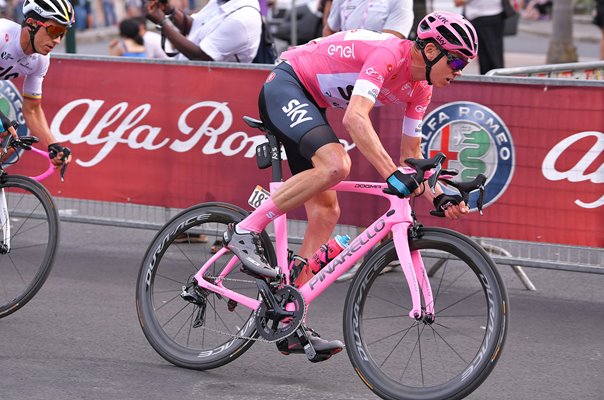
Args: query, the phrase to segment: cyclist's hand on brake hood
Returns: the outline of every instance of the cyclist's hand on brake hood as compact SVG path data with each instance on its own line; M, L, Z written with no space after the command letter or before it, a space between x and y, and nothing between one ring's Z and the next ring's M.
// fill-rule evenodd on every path
M56 168L60 167L64 164L68 164L71 160L71 150L67 147L62 146L58 143L53 143L48 146L49 157Z
M12 121L8 118L0 111L0 134L1 132L3 139L6 135L6 132L10 133L13 137L13 138L17 139L18 137L17 133L15 129L18 125L13 121Z
M436 210L444 212L445 216L450 219L459 219L464 215L469 213L469 209L466 204L459 195L449 195L443 193L433 198L433 203Z

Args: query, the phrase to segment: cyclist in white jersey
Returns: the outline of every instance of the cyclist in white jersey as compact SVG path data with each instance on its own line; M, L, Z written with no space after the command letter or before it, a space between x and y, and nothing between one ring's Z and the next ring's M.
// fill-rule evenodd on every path
M22 25L6 19L0 19L0 52L0 79L9 80L23 76L23 103L22 108L26 125L33 135L38 136L48 148L53 164L57 167L71 160L70 150L58 143L51 132L41 104L42 92L42 83L49 66L49 54L61 41L67 30L74 22L74 9L68 0L25 0L23 7L24 20ZM6 126L7 117L2 114L0 120L4 121L0 127L2 131L10 130L14 135L14 128Z
M225 245L239 257L247 273L275 279L278 272L266 262L259 247L258 234L275 218L303 204L307 210L308 226L298 255L309 258L320 245L328 241L339 217L339 209L336 193L328 189L345 179L350 171L351 161L325 117L325 108L333 107L346 109L342 122L356 146L386 181L390 190L401 197L422 193L412 175L401 171L383 147L369 117L369 113L374 106L401 103L406 104L403 120L399 164L403 165L406 158L421 158L421 121L431 99L432 87L445 87L457 77L470 60L476 57L478 40L473 26L462 15L446 12L435 12L426 16L418 25L416 42L403 40L388 34L360 30L344 31L282 53L283 61L269 74L259 97L260 118L284 146L293 176L284 183L276 193L236 226L231 225L224 236ZM457 219L470 211L464 202L454 196L446 195L438 185L435 194L427 189L423 194L450 219ZM339 352L343 346L339 340L327 342L310 330L307 335L317 352L329 355ZM296 337L291 337L278 348L283 352L304 352ZM295 286L305 283L312 275L303 272L295 281Z

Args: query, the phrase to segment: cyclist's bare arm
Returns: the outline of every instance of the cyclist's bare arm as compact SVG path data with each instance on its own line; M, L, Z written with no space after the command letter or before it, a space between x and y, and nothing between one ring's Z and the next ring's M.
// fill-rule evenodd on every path
M158 23L167 16L169 16L174 26L184 35L188 34L192 25L192 18L182 10L175 7L167 1L153 0L149 0L145 6L148 19L155 23Z
M187 35L191 28L193 20L184 11L158 0L151 0L146 4L147 18L153 22L161 25L161 30L166 39L169 40L173 47L190 60L209 61L214 60L208 55L196 44L187 39ZM167 15L171 15L170 19L166 19Z
M398 168L384 148L373 126L369 117L369 113L374 106L374 102L368 98L358 95L352 95L343 119L343 124L349 133L353 141L361 152L374 167L385 181Z
M50 130L48 123L41 105L41 100L24 97L23 106L23 112L25 121L31 133L40 138L44 146L49 146L57 142ZM71 160L71 155L67 156L66 160L62 160L63 156L63 152L59 152L52 160L53 164L57 167L65 163L69 163Z

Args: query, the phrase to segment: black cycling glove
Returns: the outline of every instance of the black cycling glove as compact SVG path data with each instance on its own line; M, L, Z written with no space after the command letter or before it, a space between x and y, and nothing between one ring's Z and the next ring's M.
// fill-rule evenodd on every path
M436 211L444 212L448 208L453 205L457 205L461 203L463 199L460 195L448 195L443 193L433 198L433 203Z
M419 183L415 180L415 174L403 174L400 170L396 170L395 172L388 177L387 181L388 187L393 193L402 198L408 196L419 187Z
M11 120L7 117L0 111L0 122L1 124L0 128L0 132L3 132L8 131L9 127L13 124Z
M48 146L49 157L52 159L56 158L59 153L63 152L63 155L62 160L66 160L71 153L71 151L68 147L64 147L62 146L58 143L53 143Z

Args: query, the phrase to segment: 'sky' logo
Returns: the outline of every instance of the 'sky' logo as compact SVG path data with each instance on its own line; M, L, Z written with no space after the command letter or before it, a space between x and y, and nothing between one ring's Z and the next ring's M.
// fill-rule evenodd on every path
M297 99L292 99L287 106L283 107L282 106L282 110L288 117L292 122L290 125L290 129L297 125L306 121L311 121L313 118L309 116L307 118L306 115L309 111L303 108L308 107L308 103L301 104Z

